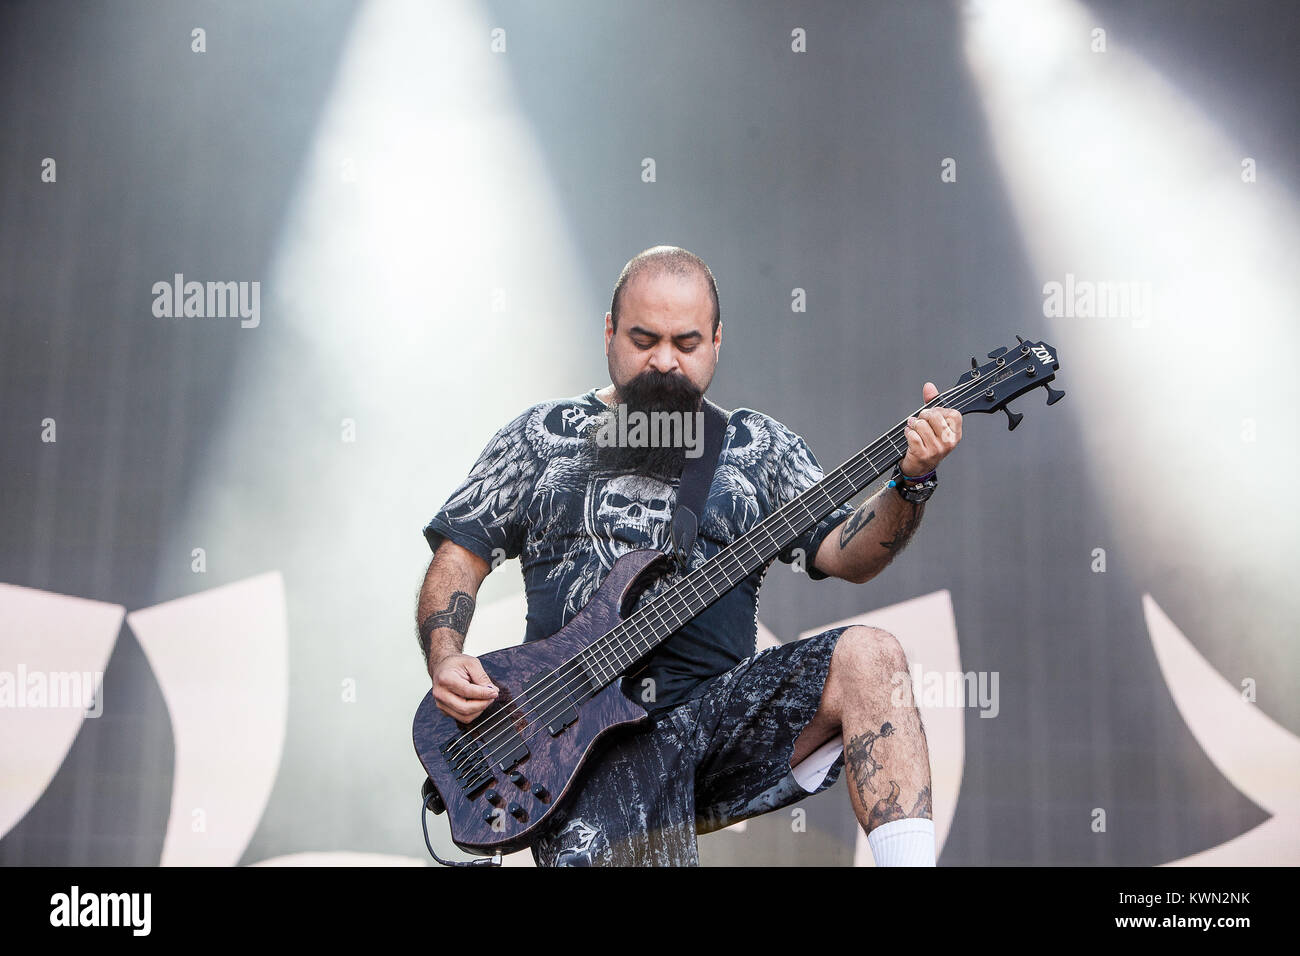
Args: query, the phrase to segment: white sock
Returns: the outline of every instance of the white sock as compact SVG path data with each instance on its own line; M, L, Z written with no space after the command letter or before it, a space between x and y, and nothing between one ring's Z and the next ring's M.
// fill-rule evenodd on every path
M882 824L866 835L877 867L902 866L936 866L935 838L933 821L925 818L906 818Z

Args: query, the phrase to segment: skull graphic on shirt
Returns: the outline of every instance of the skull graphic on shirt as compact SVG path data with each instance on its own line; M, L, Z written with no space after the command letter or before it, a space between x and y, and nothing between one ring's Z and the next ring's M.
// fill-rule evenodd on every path
M639 475L592 476L586 499L586 514L588 530L605 567L611 567L618 557L630 550L640 548L662 548L671 518L675 492L673 486L657 479Z

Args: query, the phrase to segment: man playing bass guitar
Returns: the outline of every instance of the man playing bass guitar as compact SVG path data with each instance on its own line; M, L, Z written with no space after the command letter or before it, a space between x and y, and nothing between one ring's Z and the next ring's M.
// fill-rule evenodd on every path
M905 654L891 633L861 625L834 629L755 654L757 601L764 565L659 645L623 683L623 692L647 709L651 720L604 743L583 766L570 792L531 849L538 865L697 865L697 835L786 806L830 787L846 766L849 799L878 865L935 865L927 741L911 697L895 702L898 687L910 691ZM526 642L554 634L581 609L618 557L632 548L664 548L686 449L603 442L619 414L697 413L715 372L722 341L715 277L701 259L680 248L660 245L636 255L620 274L604 324L610 384L575 397L535 404L495 434L465 480L423 530L434 554L418 598L417 624L438 710L462 722L472 721L498 694L477 659L462 652L480 583L500 559L520 557L528 604ZM894 481L856 510L843 504L778 555L784 562L803 560L809 578L866 582L882 571L915 532L936 482L935 468L961 440L962 415L955 409L934 406L907 420L906 452ZM732 411L689 566L696 567L824 476L804 439L764 413L742 408ZM939 393L926 382L923 405Z

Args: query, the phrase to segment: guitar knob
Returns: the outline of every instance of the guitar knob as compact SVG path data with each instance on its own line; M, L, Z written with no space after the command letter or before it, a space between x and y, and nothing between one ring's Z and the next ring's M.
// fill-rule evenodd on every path
M520 787L525 787L527 783L522 772L516 770L509 773L509 779L516 785Z
M524 809L518 804L512 802L509 806L508 811L511 815L519 819L522 819L524 815Z
M501 798L498 792L494 789L490 789L485 792L485 797L489 803L495 804L499 802Z
M492 824L496 817L497 811L494 809L488 809L483 812L482 817L485 823Z
M538 784L533 787L532 794L535 798L541 801L547 800L549 796L548 790L545 786Z

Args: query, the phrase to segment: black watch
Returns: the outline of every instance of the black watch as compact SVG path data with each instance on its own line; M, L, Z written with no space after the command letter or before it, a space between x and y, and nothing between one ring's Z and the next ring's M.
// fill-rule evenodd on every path
M937 487L937 470L922 476L910 477L903 475L900 467L896 465L890 483L904 500L914 504L919 504L928 500Z

